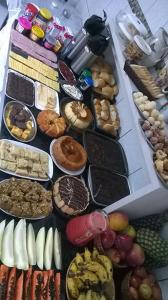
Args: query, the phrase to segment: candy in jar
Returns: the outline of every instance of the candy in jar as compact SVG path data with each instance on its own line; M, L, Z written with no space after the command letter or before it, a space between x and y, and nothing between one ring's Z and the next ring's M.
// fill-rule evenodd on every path
M76 217L69 221L67 225L66 230L67 239L73 244L79 246L83 246L87 244L90 241L98 234L99 234L107 229L107 216L104 211L98 210L100 211L95 211L89 214L81 216Z

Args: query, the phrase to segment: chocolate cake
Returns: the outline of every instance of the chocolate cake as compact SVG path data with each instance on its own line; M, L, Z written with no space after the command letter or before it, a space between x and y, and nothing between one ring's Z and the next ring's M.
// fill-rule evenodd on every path
M9 72L8 76L7 87L6 92L8 96L14 99L24 103L31 106L34 104L34 100L35 98L34 94L35 94L34 90L34 86L32 82L28 80L24 77L22 77L13 72Z
M56 205L62 212L67 214L70 215L76 215L82 212L86 209L89 204L89 193L83 181L77 178L72 176L67 175L62 177L61 177L55 182L53 190L54 201Z

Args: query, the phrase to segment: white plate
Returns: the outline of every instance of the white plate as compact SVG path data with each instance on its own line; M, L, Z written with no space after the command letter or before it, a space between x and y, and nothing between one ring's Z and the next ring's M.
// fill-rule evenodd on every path
M44 110L48 109L47 107L43 106L38 103L38 94L37 90L40 85L45 85L39 82L35 82L35 107L40 110ZM56 113L60 114L59 98L58 94L55 90L54 93L55 91L56 101L56 105L55 109L53 109Z
M20 77L21 77L32 83L34 88L34 98L35 100L35 85L33 80L28 77L27 77L24 75L18 72L11 69L8 69L7 77L6 82L5 92L7 97L16 101L18 101L27 106L32 107L34 106L34 102L33 100L33 104L31 105L24 102L19 99L14 98L8 95L7 92L8 75L9 73L13 73Z
M33 177L29 176L25 176L17 174L13 172L7 171L9 170L5 170L1 168L0 167L0 171L1 171L7 174L18 177L23 178L35 180L40 181L45 181L43 182L50 180L53 176L53 163L51 158L49 154L46 152L38 148L34 147L30 145L24 144L23 143L12 140L5 139L1 139L1 141L4 141L13 144L13 145L21 147L21 148L33 150L37 152L47 154L48 156L49 172L48 176L50 177L45 179L43 178Z
M50 156L52 157L53 161L58 168L63 172L66 174L74 176L77 176L83 173L85 169L85 166L81 169L77 171L70 171L64 168L60 165L59 165L54 156L52 150L53 144L58 140L56 139L55 139L51 142L50 147Z
M43 219L49 216L47 215L48 216L34 217L35 218L28 217L24 217L25 218L23 219L34 220L38 220ZM12 214L5 210L0 207L0 210L4 212L6 214L13 217L16 217L16 215ZM3 182L4 183L9 181L9 179L6 179L1 181L0 182L0 186ZM22 219L23 217L23 216L17 216L17 218Z

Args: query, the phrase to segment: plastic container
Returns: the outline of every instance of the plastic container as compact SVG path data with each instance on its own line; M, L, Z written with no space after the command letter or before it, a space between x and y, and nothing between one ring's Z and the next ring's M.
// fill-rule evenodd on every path
M86 77L92 77L92 74L90 70L88 69L84 69L80 76L78 81L81 82L83 82Z
M33 24L38 26L42 28L41 29L45 32L47 28L47 26L49 22L52 18L52 15L50 11L46 8L41 8L33 23Z
M41 39L43 39L45 34L43 30L39 27L35 25L32 27L32 29L30 34L30 38L34 41L36 42L40 40Z
M144 38L138 35L135 35L133 39L133 41L129 42L126 47L124 51L124 56L125 54L126 59L133 60L141 60L145 58L145 57L149 57L151 55L152 51L149 45L144 39Z
M31 3L27 3L23 12L23 16L29 20L30 21L32 21L34 17L38 14L39 10L39 9L35 4Z
M29 31L31 30L32 26L31 22L27 19L24 17L19 17L18 20L18 22L16 26L16 30L21 33L24 34L25 34Z
M98 234L99 234L107 229L108 219L107 215L103 211L99 210L101 211L95 211L89 214L82 216L76 217L69 221L66 228L66 232L67 238L73 245L82 246L86 245L87 243L93 239Z
M54 37L53 37L49 35L48 34L45 38L44 45L45 48L49 50L52 50L55 44L55 40Z
M93 86L93 81L91 77L87 77L85 78L84 78L83 82L80 83L80 88L82 91L86 91L88 89Z

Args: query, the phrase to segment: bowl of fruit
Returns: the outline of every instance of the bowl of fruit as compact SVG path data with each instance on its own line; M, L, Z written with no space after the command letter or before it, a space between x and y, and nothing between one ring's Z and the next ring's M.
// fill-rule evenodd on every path
M144 267L137 267L126 275L122 283L122 289L121 287L122 293L122 300L162 300L162 295L160 287L155 278L152 274L146 271Z
M66 289L67 299L70 300L80 299L81 300L86 299L115 300L115 289L114 285L112 264L110 260L106 255L100 254L95 247L91 253L86 247L85 252L81 254L77 253L75 257L70 264L66 276Z
M144 263L145 257L144 252L141 246L137 244L136 239L136 232L134 228L129 224L128 216L120 212L116 212L109 215L109 224L108 229L95 238L94 243L95 247L97 247L101 253L103 253L108 256L111 260L114 266L118 268L123 268L140 266Z

